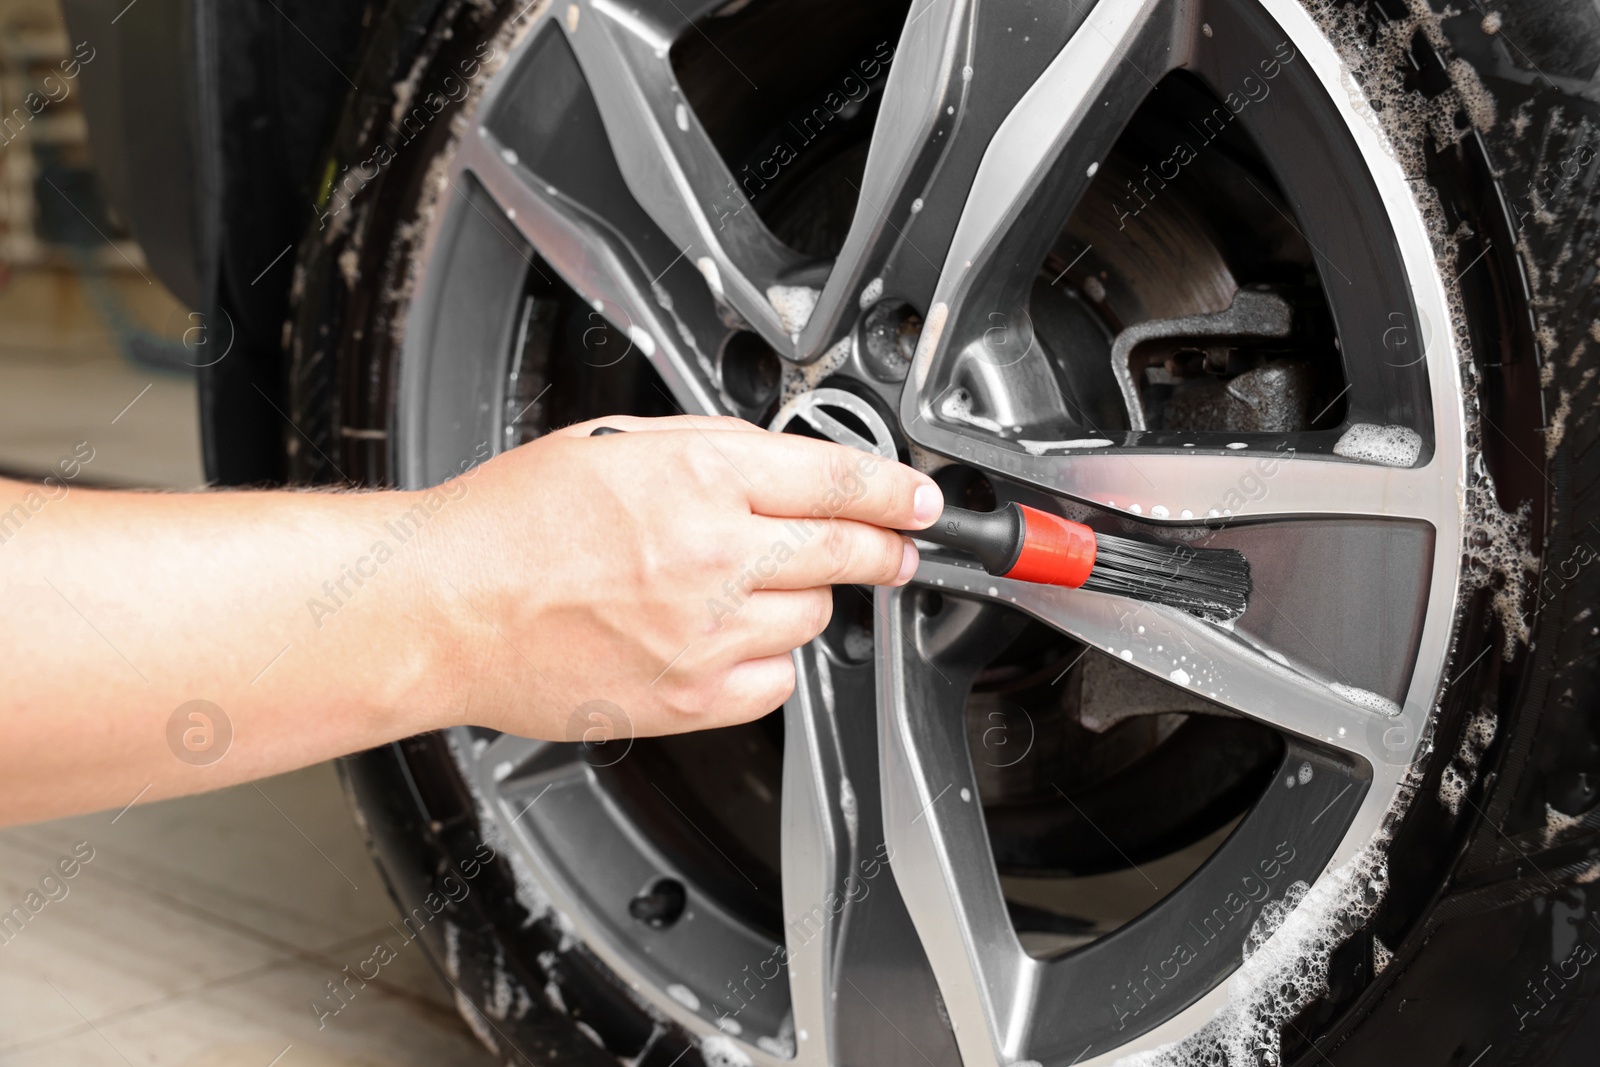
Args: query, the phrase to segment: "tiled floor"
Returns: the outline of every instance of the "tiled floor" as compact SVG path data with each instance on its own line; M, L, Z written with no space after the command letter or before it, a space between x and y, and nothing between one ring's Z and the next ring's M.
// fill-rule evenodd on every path
M394 910L352 821L330 764L214 794L0 831L0 1067L468 1067L489 1062L416 947L391 928ZM0 473L39 476L84 440L96 451L82 478L100 484L192 489L202 483L194 379L189 375L145 369L125 356L129 337L177 339L189 324L183 309L133 271L85 278L60 270L14 272L0 295ZM337 1015L320 1020L312 1006L343 967L369 958L380 941L398 956ZM56 867L75 850L91 857L63 880ZM20 905L27 921L3 922Z
M0 831L0 907L9 910L35 891L48 900L21 929L0 929L0 1064L17 1067L126 1067L131 1063L188 1067L332 1067L469 1065L488 1062L415 945L391 927L394 910L348 814L332 766L322 765L260 783L207 795ZM327 1003L326 983L371 954L381 941L398 955L337 1014L319 1020L312 1003ZM41 884L63 858L87 856L73 877Z
M195 381L192 375L146 369L128 360L122 349L131 335L177 341L190 325L185 312L159 287L130 270L83 279L69 270L15 270L0 294L0 472L43 475L84 440L95 450L81 477L93 484L193 488L202 483Z

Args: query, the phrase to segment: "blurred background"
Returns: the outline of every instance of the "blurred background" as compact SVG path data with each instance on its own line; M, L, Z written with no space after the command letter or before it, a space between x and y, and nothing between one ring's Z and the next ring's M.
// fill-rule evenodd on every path
M471 1064L489 1062L425 961L393 925L396 913L347 810L332 764L213 794L0 831L0 1066L117 1067L152 1064L186 1067L306 1067ZM203 486L194 365L215 358L199 322L160 285L97 183L77 82L53 81L52 101L31 118L7 121L73 51L54 0L0 0L0 476L39 479L85 440L95 452L75 485L192 490ZM383 942L396 957L370 982L348 977ZM63 857L87 855L73 879L42 885ZM42 906L5 926L5 916L43 890Z
M44 473L80 441L89 440L96 453L84 476L92 484L195 488L202 483L194 370L201 337L188 315L147 268L140 251L101 194L94 173L77 83L59 79L60 64L72 56L68 35L54 0L0 0L0 191L0 471L21 476ZM51 102L28 122L15 115L30 92L45 96L44 79L55 73Z

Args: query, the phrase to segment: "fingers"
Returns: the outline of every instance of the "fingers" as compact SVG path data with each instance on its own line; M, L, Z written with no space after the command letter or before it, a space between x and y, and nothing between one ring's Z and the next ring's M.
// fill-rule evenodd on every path
M837 444L788 434L738 435L706 432L702 447L690 452L710 477L720 477L726 484L743 492L753 512L777 518L845 518L894 529L922 529L936 520L943 506L942 494L931 478L907 466Z
M771 434L746 421L728 417L682 415L662 418L608 417L577 424L556 432L558 436L583 437L604 425L628 432L687 432L694 435L677 443L707 489L742 493L751 509L759 514L781 518L845 518L893 529L921 529L935 522L943 506L942 493L931 478L904 465L836 444L790 434Z
M918 566L918 553L910 539L893 530L847 519L801 519L779 520L758 516L741 570L733 580L736 585L747 589L798 590L839 584L902 585L909 581Z
M715 610L718 646L714 655L724 662L737 662L788 653L820 635L832 617L833 597L830 587L801 590L761 590L736 603L725 601Z
M792 690L795 678L791 652L822 634L832 616L833 598L831 588L802 590L760 590L741 600L724 601L715 611L712 631L690 646L649 688L681 721L669 730L710 728L754 719L780 706Z
M793 692L796 684L796 674L793 656L785 653L741 662L729 672L718 709L719 715L729 725L753 720L781 707Z

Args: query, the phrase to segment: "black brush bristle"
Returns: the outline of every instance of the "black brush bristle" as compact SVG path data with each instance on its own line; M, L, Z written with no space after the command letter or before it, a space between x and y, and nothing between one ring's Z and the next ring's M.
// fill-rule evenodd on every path
M1105 534L1096 534L1097 552L1092 572L1081 588L1172 606L1211 621L1224 622L1237 618L1245 612L1252 587L1249 561L1234 549L1214 549L1144 542Z

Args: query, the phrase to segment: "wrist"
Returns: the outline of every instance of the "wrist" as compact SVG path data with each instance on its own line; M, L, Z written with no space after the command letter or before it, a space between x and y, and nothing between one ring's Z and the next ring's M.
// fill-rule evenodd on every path
M353 673L371 687L361 700L383 711L406 736L460 724L465 673L460 668L461 622L451 609L452 593L439 567L446 555L433 549L441 531L433 527L439 509L430 510L426 492L395 490L335 497L345 508L339 519L344 532L338 539L352 558L339 562L338 572L372 593L359 645L351 654L368 669Z

